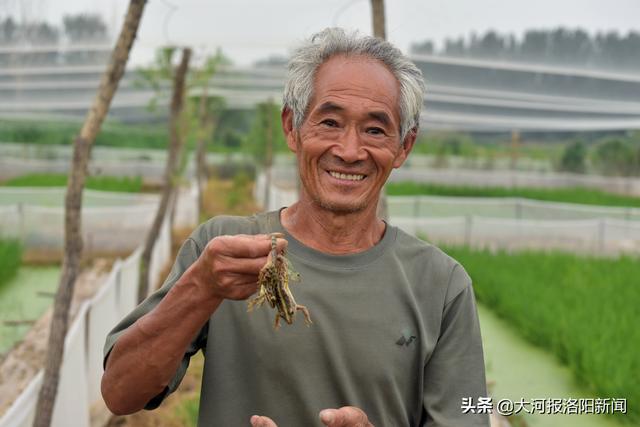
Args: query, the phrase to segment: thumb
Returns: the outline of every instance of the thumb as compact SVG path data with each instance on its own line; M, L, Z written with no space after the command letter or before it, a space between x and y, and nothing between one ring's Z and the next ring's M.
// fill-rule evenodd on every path
M351 406L346 406L338 409L325 409L320 412L319 416L322 423L329 427L373 427L369 421L367 415L359 408Z
M320 411L319 415L321 422L327 426L331 424L335 420L337 411L334 409L327 409Z
M250 418L250 422L252 427L277 427L277 426L273 420L268 417L264 416L259 416L255 415Z

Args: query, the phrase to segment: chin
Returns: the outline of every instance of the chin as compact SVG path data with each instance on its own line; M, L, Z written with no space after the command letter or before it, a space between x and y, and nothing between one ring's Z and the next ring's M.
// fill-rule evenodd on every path
M320 207L331 212L339 214L346 214L355 213L363 211L368 207L368 203L364 201L360 202L356 201L347 201L331 200L319 197L314 198L314 200Z

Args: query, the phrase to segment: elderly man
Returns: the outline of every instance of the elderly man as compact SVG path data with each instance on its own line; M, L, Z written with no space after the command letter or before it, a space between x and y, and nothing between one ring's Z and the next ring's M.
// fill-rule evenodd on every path
M422 73L400 51L384 40L348 34L339 29L327 29L316 35L293 54L286 83L282 123L288 146L296 154L302 186L298 203L280 210L247 217L216 217L198 227L183 245L165 284L119 324L107 338L102 392L108 406L117 415L155 407L179 385L192 355L202 348L205 355L199 418L200 426L362 426L488 426L488 416L461 410L462 398L486 396L482 345L471 280L461 266L436 248L375 217L379 193L393 168L402 166L415 142L423 95ZM314 324L307 328L300 313L295 323L273 330L273 312L264 307L248 314L246 299L256 292L258 275L271 249L270 233L281 233L285 239L276 239L279 252L287 246L287 255L303 281L292 288L299 303L308 307Z

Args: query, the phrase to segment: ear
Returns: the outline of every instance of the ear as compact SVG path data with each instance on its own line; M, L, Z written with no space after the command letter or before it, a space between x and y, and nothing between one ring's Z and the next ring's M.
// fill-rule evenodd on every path
M287 144L290 150L295 153L297 151L296 138L296 132L293 126L293 113L291 109L287 108L283 108L281 115L282 128L286 138Z
M417 136L417 126L416 128L411 129L405 137L403 143L400 147L395 159L393 163L393 168L398 168L404 163L412 149L415 143Z

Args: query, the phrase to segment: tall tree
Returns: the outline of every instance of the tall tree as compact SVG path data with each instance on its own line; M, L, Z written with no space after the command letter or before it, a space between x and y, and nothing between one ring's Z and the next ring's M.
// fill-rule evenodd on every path
M210 81L219 66L227 61L219 50L216 55L208 58L205 62L204 66L200 69L194 86L199 86L201 90L201 94L196 100L198 104L197 110L196 141L196 151L195 155L196 171L196 179L198 187L198 199L199 213L202 214L204 209L203 196L205 187L205 183L208 178L206 163L206 149L207 141L211 139L213 133L219 119L220 113L224 106L224 98L215 96L210 98L209 93Z
M184 103L186 76L191 55L191 49L183 47L181 60L174 74L173 83L173 90L170 111L169 129L170 137L163 187L161 198L152 226L148 234L142 256L140 267L138 298L140 302L147 296L149 289L149 267L153 248L166 214L167 208L175 191L180 157L184 142L185 133L182 128L183 120L182 114Z
M110 107L111 102L123 75L130 51L136 36L146 0L130 0L125 20L108 65L104 73L96 96L83 124L80 133L74 142L74 151L65 200L65 248L61 278L55 299L53 316L50 330L43 382L39 394L33 427L46 427L50 426L59 380L59 371L63 357L65 337L68 327L69 309L77 276L82 252L81 219L82 194L87 172L87 166L92 146Z

